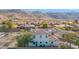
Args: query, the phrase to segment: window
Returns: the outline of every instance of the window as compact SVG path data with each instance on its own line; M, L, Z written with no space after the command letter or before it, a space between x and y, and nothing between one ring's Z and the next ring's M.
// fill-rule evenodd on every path
M32 43L35 44L35 42Z
M50 43L53 44L53 42Z
M49 42L44 42L47 44Z
M40 38L42 38L42 35L40 35Z
M40 43L42 43L41 41Z
M37 43L36 41L36 45L37 47Z
M47 34L46 37L47 39Z

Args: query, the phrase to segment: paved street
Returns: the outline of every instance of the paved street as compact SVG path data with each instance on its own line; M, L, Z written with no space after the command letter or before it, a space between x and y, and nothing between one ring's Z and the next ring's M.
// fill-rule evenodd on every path
M15 43L16 42L15 37L17 34L13 32L14 33L5 33L5 35L0 38L0 48L3 48L14 47Z

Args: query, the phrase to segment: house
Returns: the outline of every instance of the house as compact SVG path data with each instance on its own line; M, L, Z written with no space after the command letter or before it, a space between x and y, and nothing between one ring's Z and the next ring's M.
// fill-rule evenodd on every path
M65 27L67 25L63 24L57 24L59 25L55 25L55 27Z
M31 42L30 41L29 46L38 47L45 47L56 46L58 45L55 45L56 40L55 39L55 38L50 39L49 36L50 36L48 31L45 29L32 29L31 31L33 34Z
M26 29L27 31L31 31L30 30L35 28L35 25L26 24L22 24L18 26L20 27L18 28L22 29Z
M75 28L79 28L79 24L75 24L73 25Z

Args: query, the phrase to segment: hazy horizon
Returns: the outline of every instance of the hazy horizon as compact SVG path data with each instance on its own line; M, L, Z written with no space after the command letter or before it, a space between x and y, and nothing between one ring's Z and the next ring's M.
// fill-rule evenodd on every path
M28 12L32 11L36 11L47 12L79 12L79 9L23 9L26 11L30 11Z

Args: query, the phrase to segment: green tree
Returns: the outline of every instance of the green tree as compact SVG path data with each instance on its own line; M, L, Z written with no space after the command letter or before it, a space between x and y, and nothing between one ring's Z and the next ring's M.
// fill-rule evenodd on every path
M17 40L18 45L17 43L18 47L24 47L28 46L29 41L30 43L31 38L31 34L28 32L24 32L26 33L22 32L24 33L16 38Z
M4 21L0 24L3 26L0 27L0 31L3 32L7 32L8 31L10 26L12 25L8 23L10 22L6 21Z
M43 28L48 28L48 24L44 23L46 24L43 24Z
M65 30L70 31L72 31L74 29L70 27L65 27Z
M79 47L79 39L77 40L76 40L75 44L78 45L78 49Z
M65 33L67 34L63 34L63 39L69 43L70 43L70 47L72 42L75 38L76 37L78 37L73 33Z
M7 25L9 30L10 29L12 28L12 22L10 21L6 21L2 22L2 25Z

